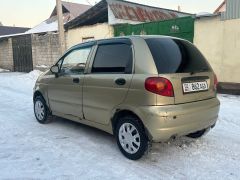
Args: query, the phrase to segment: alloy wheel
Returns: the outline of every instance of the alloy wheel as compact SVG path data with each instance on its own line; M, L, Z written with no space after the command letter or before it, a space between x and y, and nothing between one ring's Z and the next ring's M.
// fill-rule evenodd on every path
M122 147L127 153L132 154L136 153L139 150L140 146L140 135L138 131L135 126L130 123L126 123L122 124L119 130L119 135L118 133L120 143Z

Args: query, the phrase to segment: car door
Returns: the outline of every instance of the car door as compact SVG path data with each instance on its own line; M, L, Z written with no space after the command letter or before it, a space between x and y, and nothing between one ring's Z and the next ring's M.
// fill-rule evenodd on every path
M72 116L76 118L76 117L81 119L83 118L82 107L82 91L84 75L85 68L92 48L92 43L83 46L72 49L61 59L58 63L60 70L58 76L52 78L48 86L48 95L50 107L54 114L66 117Z
M89 72L85 76L84 80L83 93L83 110L85 119L96 122L102 124L108 124L110 120L111 116L111 112L115 107L123 102L127 94L128 89L129 89L132 77L133 57L131 40L127 39L119 39L115 40L105 40L99 41L97 47L94 58L93 57L90 65Z

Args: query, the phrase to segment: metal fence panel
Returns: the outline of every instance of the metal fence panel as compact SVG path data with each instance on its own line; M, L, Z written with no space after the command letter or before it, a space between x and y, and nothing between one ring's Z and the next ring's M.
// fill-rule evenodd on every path
M118 25L114 26L114 32L115 36L130 35L145 35L143 34L150 35L162 35L173 36L185 39L190 41L193 42L194 30L194 18L190 16L186 17L162 21L155 22L145 23L134 25L124 24L126 25Z
M12 40L13 58L14 66L14 71L21 72L29 72L33 70L32 50L31 36L32 35L23 35L25 36L21 36L13 37Z

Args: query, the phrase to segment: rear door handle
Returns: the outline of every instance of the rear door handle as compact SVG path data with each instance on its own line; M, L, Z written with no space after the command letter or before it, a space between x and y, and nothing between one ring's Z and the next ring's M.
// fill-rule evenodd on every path
M119 78L115 80L115 83L118 85L125 85L126 84L126 80L123 78Z
M80 81L80 79L78 78L73 78L73 83L79 83Z

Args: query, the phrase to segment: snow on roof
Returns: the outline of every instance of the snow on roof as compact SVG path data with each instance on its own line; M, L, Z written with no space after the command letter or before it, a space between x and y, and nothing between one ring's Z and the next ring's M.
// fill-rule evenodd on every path
M217 14L213 14L208 12L201 12L197 14L196 15L197 18L206 17L212 17L217 16Z
M16 36L25 35L27 33L19 33L17 34L13 34L0 36L0 40L2 38L6 38Z
M46 20L44 21L38 25L31 29L26 32L26 34L32 34L36 33L49 32L57 31L58 29L58 24L57 20L49 23L48 20Z

